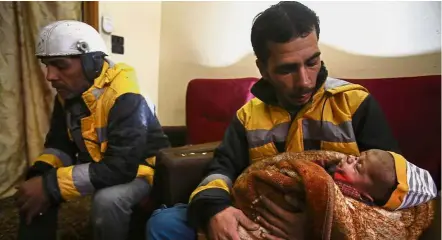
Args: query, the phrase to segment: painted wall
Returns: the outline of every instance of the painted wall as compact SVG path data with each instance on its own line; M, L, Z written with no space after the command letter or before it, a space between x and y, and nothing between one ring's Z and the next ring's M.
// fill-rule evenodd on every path
M321 22L321 50L331 76L346 78L373 78L430 75L441 73L441 53L440 32L441 2L305 2L319 15ZM227 78L253 76L260 76L254 64L255 59L250 42L250 30L254 16L275 2L163 2L161 14L161 35L158 89L158 107L160 120L163 125L185 125L185 96L187 84L193 78ZM141 66L150 68L149 64L143 63ZM124 17L136 15L132 13ZM101 4L116 4L110 2Z
M110 54L111 59L116 62L123 62L135 68L141 89L143 95L148 96L156 106L158 103L159 60L160 48L161 12L161 2L120 2L104 1L99 3L100 28L100 32L107 44L110 51L111 43L111 39L110 35L103 32L101 25L101 16L105 15L109 16L113 19L114 27L113 35L124 36L124 41L125 51L124 55L116 54Z

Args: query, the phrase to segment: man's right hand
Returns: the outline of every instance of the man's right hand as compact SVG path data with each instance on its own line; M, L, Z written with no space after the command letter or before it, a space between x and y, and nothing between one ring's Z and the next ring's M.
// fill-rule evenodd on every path
M238 226L240 225L244 228L249 231L255 231L259 229L259 225L253 222L253 221L246 217L244 213L240 210L233 207L228 207L211 218L209 222L208 231L209 235L209 239L214 240L223 240L227 239L232 240L240 240L238 232Z

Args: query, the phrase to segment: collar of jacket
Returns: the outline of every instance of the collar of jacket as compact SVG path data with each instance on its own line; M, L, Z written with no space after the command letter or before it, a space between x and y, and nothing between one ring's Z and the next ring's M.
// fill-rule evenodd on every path
M94 83L92 87L86 91L86 92L94 88L102 89L105 85L110 83L115 77L119 73L127 66L123 64L115 64L112 62L105 61L103 65L102 71L100 75L94 80Z
M251 89L251 93L257 98L266 104L275 106L279 106L279 104L276 96L276 92L273 86L269 82L262 78L257 82L255 83ZM328 76L328 72L323 62L321 60L321 67L317 77L316 85L314 94L311 101L314 99L319 98L317 97L325 92L323 91L317 91L324 88L324 84Z
M79 96L72 99L66 100L65 105L67 107L79 101L83 100L91 112L94 107L96 102L100 96L104 93L106 86L110 85L120 72L125 71L133 71L133 68L127 65L122 63L114 64L113 62L106 60L103 65L101 73L94 81L93 85ZM64 101L60 98L62 105Z

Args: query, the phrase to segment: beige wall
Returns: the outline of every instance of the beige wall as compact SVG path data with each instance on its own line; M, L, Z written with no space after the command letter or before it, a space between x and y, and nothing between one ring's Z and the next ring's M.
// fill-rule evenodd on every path
M250 42L250 30L254 16L276 2L100 2L100 13L113 17L115 28L114 34L125 36L126 55L111 55L114 60L123 61L134 66L138 73L143 93L149 96L157 106L159 118L163 125L185 125L185 95L188 82L195 78L225 78L259 76ZM441 2L306 2L321 18L321 50L331 76L345 78L370 78L412 76L441 74L441 53L440 32ZM102 33L109 44L111 36Z
M320 39L323 58L327 65L331 76L346 78L372 78L429 75L441 73L441 57L440 28L441 2L306 2L321 18L321 35ZM223 78L260 76L254 64L255 59L250 44L250 30L254 16L275 2L162 2L162 17L159 85L159 116L163 125L185 125L185 94L188 81L194 78Z
M125 51L124 55L116 54L111 54L110 56L114 62L124 62L134 67L137 73L142 94L149 97L155 105L158 105L158 85L159 65L160 43L161 15L161 2L113 2L107 1L99 3L100 19L100 23L103 15L110 16L113 20L114 28L113 35L123 36L125 39ZM111 39L110 35L103 32L100 24L100 32L107 44L109 49L111 45Z

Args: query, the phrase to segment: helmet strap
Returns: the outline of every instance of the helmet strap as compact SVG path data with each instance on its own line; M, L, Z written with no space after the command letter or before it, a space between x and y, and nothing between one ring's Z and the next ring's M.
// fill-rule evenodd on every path
M90 52L80 55L80 57L83 71L86 78L92 85L94 81L101 74L104 62L104 57L107 55L102 52Z

